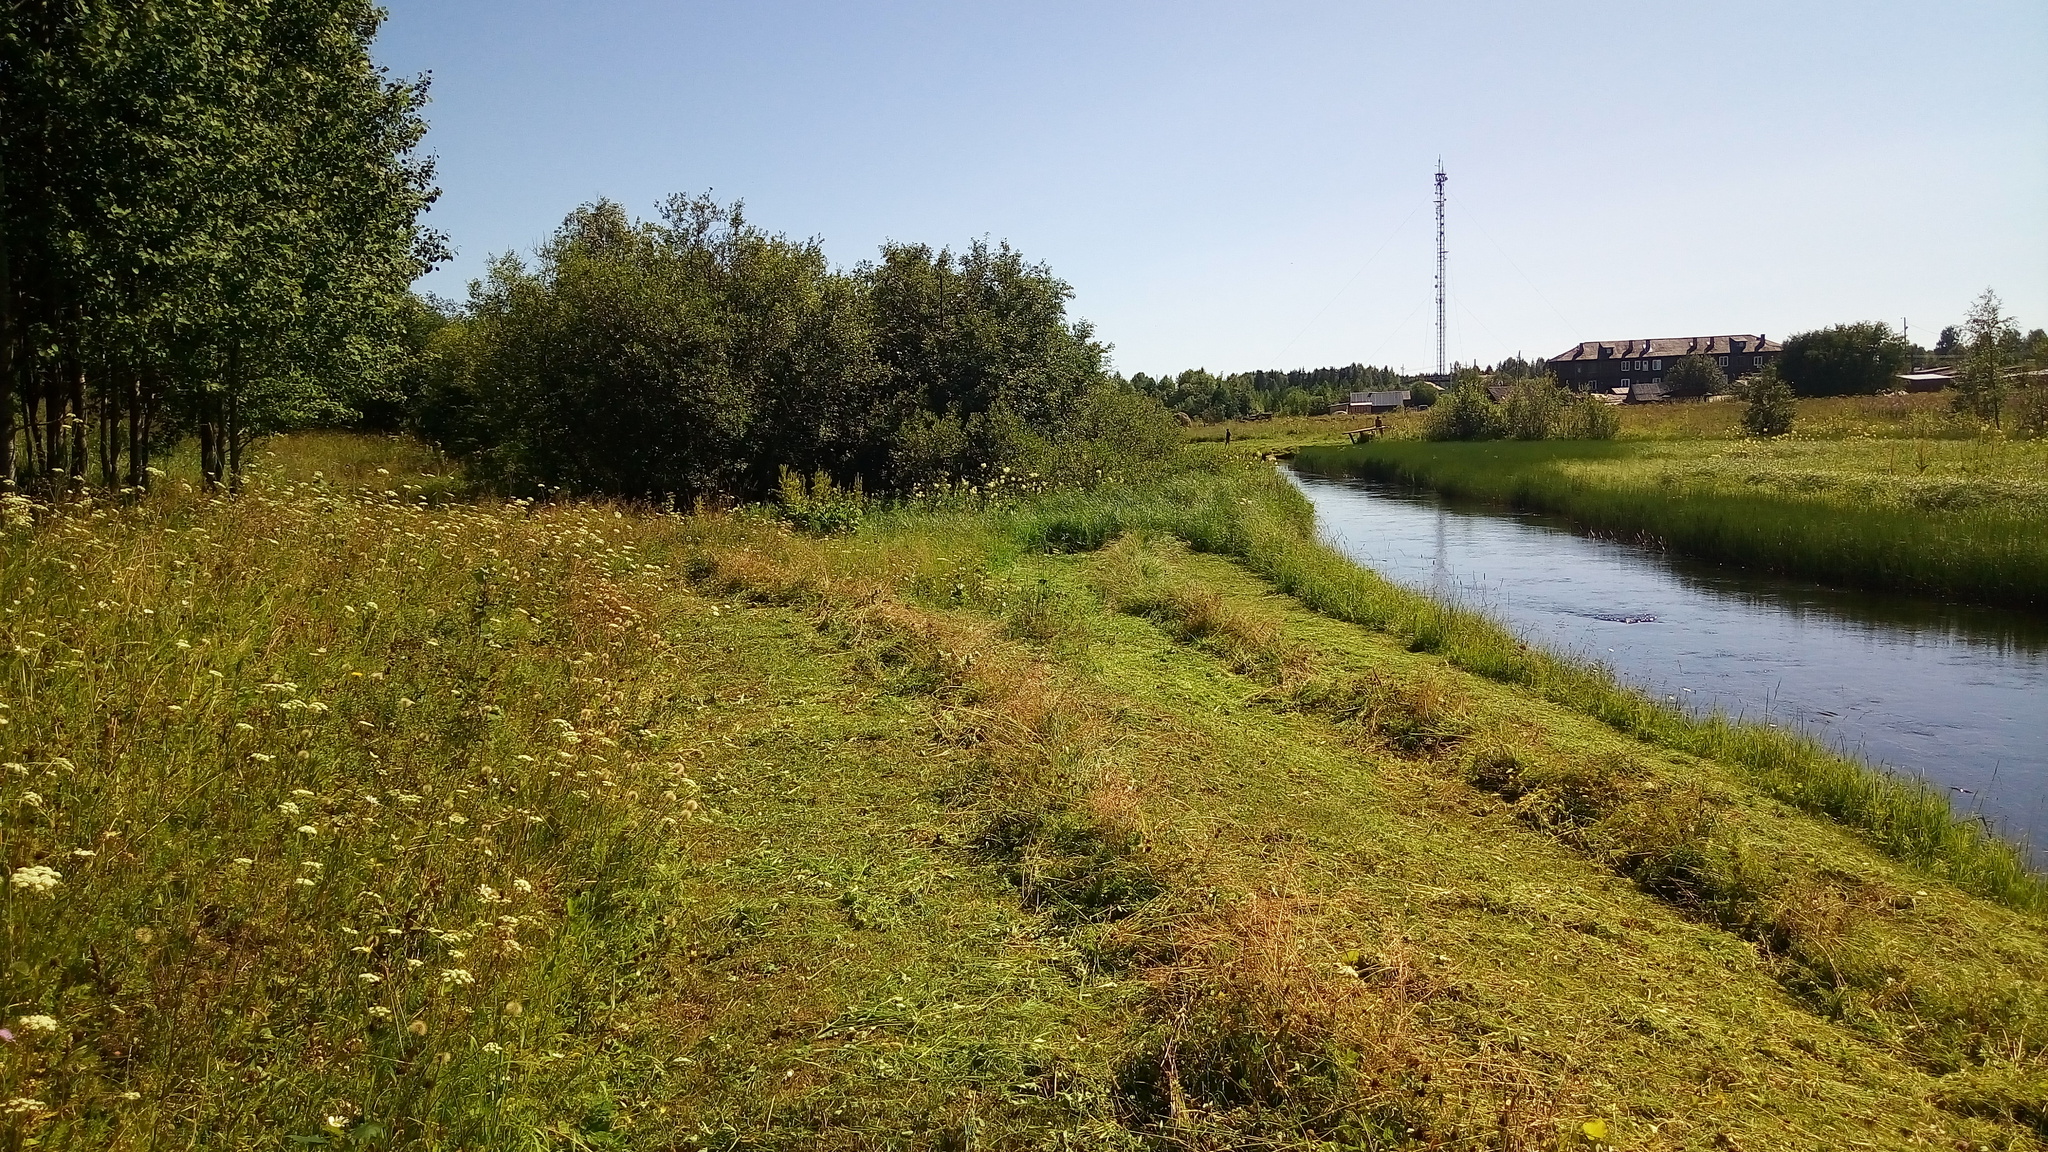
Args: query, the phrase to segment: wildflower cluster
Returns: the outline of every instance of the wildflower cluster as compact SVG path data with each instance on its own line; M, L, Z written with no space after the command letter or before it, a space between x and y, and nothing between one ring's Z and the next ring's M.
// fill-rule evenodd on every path
M361 484L340 483L338 467L298 482L259 467L237 499L164 484L144 503L38 510L0 563L0 833L17 865L7 873L15 1003L61 1006L61 1017L25 1010L4 1032L18 1044L68 1034L73 1052L61 1092L35 1061L0 1062L0 1106L54 1133L114 1116L91 1140L121 1145L130 1094L206 1101L184 1120L228 1143L270 1135L263 1117L313 1115L348 1100L348 1122L405 1108L473 1144L492 1144L465 1093L519 1091L517 1055L541 1036L566 1051L590 1018L565 987L556 949L579 949L563 894L601 899L702 811L653 803L676 788L677 768L656 750L676 648L670 620L683 593L669 566L688 541L681 519L524 502L441 503L412 479L359 469ZM88 954L98 967L85 984L70 969Z

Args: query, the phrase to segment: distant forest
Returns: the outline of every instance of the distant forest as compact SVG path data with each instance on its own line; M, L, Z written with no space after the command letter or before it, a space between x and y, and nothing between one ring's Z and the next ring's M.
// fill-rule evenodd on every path
M1203 423L1239 419L1261 414L1292 415L1321 415L1331 404L1342 402L1350 392L1410 388L1419 377L1387 368L1354 363L1347 366L1286 370L1259 370L1220 376L1200 368L1155 377L1139 371L1124 382L1133 391L1156 398L1168 408ZM1516 356L1479 370L1484 375L1513 379L1541 373L1543 363ZM1458 365L1457 373L1471 372L1474 366Z

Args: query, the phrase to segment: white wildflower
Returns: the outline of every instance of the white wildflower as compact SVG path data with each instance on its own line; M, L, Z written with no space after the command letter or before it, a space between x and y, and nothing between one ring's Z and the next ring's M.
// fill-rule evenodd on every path
M466 969L443 969L440 974L444 983L452 985L472 985L475 981L471 972Z
M295 797L304 798L311 798L316 796L316 793L310 790L302 788L298 788L293 790L291 794Z
M482 1047L483 1052L494 1055L502 1052L502 1046L496 1042L487 1042Z
M301 809L299 805L291 801L284 801L279 804L278 808L281 813L290 816L295 816L301 814Z
M30 807L39 808L43 806L44 802L43 798L37 793L33 791L24 792L21 798L22 803L29 805Z
M301 825L295 830L300 833L310 835L317 835L318 830L315 826L309 825Z
M51 894L62 882L62 873L41 864L18 868L12 873L11 884L16 888L43 895Z
M384 1020L390 1018L392 1014L391 1010L387 1007L380 1005L370 1007L367 1011L367 1014L374 1019Z
M381 983L383 979L380 975L373 973L366 972L358 975L357 979L364 984L374 984Z
M24 1032L40 1032L53 1033L57 1031L59 1027L58 1021L51 1016L39 1014L19 1016L16 1023Z
M518 891L523 894L529 894L533 891L533 887L530 882L523 878L517 878L512 881L512 886Z

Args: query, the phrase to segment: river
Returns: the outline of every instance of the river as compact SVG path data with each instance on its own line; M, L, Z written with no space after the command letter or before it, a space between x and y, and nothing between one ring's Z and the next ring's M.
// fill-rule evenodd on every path
M1948 793L1958 812L1983 819L2004 836L2031 845L2037 865L2048 859L2048 620L2019 610L1947 604L1907 596L1853 592L1681 560L1643 547L1584 535L1564 519L1457 502L1373 481L1319 477L1288 472L1314 504L1324 538L1347 555L1395 581L1485 612L1532 645L1608 666L1624 681L1695 713L1708 711L1800 729L1842 752L1925 780Z

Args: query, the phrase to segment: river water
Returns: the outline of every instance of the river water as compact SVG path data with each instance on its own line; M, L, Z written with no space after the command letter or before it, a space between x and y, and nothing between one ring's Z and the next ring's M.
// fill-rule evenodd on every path
M1372 481L1288 473L1314 503L1324 537L1344 553L1392 580L1487 613L1526 641L1558 654L1604 663L1624 680L1682 707L1797 728L1841 751L1928 781L1948 793L1956 809L2030 846L2037 863L2048 863L2048 619L2017 610L1946 604L1906 596L1852 592L1680 560L1634 545L1586 536L1562 519L1461 503Z

